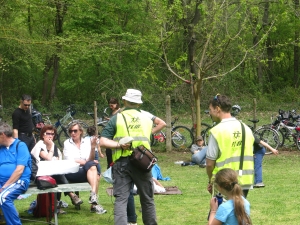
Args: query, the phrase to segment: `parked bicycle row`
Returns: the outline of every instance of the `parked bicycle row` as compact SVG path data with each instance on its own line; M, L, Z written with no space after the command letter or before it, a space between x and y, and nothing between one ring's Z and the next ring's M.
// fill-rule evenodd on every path
M257 128L256 127L257 123L259 123L259 119L248 119L252 124L247 125L250 127L254 134L274 148L282 147L286 147L288 148L296 146L299 151L300 149L300 115L297 114L295 110L286 111L279 109L278 114L275 118L272 115L272 123L261 125ZM56 114L52 116L57 120L53 124L50 120L51 114L42 114L33 108L32 113L32 117L35 127L34 134L36 139L38 140L40 130L44 124L52 124L57 128L57 138L58 144L62 147L65 140L69 138L68 129L71 123L76 121L81 124L83 128L87 128L89 125L83 121L75 119L74 116L76 113L75 105L71 105L67 106L65 115ZM174 148L183 149L189 148L194 142L195 137L194 132L195 126L191 128L182 125L178 126L173 125L180 119L176 116L171 123L171 143ZM110 113L110 108L106 107L97 119L98 131L99 135L108 122ZM206 146L208 144L209 130L216 124L214 123L210 124L202 122L201 125L201 135ZM162 131L151 136L151 146L155 145L159 142L166 142L166 133ZM240 105L234 105L232 108L232 116L237 116L241 110ZM87 114L94 118L94 113L88 112ZM268 152L265 154L270 154L273 152ZM208 110L204 113L208 114Z

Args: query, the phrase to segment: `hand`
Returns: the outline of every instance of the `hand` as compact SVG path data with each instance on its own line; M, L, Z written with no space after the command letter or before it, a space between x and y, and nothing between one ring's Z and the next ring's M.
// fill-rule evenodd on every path
M218 207L218 201L216 197L212 197L214 198L211 198L210 203L210 207L211 211L217 211Z
M208 192L211 194L212 194L212 184L210 182L207 187Z
M279 153L279 151L275 149L271 149L272 153L276 155L280 154Z
M97 145L98 137L96 136L92 136L91 139L91 145L92 149L95 149Z
M100 152L99 155L101 158L104 158L104 156L102 152Z

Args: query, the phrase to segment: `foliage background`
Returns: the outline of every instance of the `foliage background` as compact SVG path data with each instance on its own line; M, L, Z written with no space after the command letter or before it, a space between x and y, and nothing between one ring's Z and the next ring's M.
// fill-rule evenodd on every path
M23 93L31 94L34 100L34 105L42 111L57 110L70 103L76 103L83 108L90 107L95 99L103 107L107 105L107 99L112 96L120 98L128 88L136 88L142 90L145 109L160 115L164 110L164 100L166 95L170 95L174 110L179 111L192 112L195 102L195 98L199 95L201 99L201 106L206 109L208 100L218 92L231 96L234 102L245 103L256 97L259 101L259 107L267 109L269 102L295 102L295 108L299 106L299 1L262 1L258 0L244 1L204 1L196 0L182 1L152 0L142 1L132 0L128 1L78 0L27 0L1 0L0 19L0 84L1 104L6 108L17 105L20 97ZM200 93L193 93L194 84L199 84Z

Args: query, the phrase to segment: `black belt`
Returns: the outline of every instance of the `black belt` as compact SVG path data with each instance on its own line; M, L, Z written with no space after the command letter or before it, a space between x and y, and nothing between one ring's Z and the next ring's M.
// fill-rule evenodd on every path
M17 135L26 135L27 137L31 137L32 135L32 133L23 133L21 132Z

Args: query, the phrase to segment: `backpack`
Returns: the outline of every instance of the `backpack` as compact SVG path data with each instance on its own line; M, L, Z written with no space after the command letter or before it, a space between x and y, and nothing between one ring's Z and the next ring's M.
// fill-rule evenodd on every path
M35 159L34 155L30 154L31 156L31 165L32 166L28 165L31 170L31 173L30 180L33 181L36 179L36 175L38 170L38 164L37 164L38 162L36 158ZM18 155L18 146L21 141L19 139L19 141L16 146L16 151Z
M50 221L54 214L54 193L47 193L43 194L39 194L37 195L36 206L33 211L34 218L35 217L47 217L47 221Z
M40 176L36 178L36 182L38 190L39 189L44 190L48 188L52 188L57 187L56 180L50 176Z

